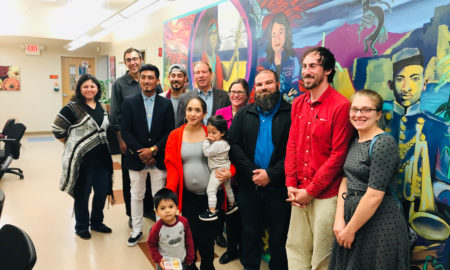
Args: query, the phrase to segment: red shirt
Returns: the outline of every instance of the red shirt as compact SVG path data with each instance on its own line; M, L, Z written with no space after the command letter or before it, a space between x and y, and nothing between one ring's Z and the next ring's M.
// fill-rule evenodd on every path
M309 91L294 100L291 113L291 125L289 137L287 145L285 165L286 181L286 186L290 186L298 188L305 189L307 193L316 198L323 199L332 197L337 195L342 176L342 169L346 156L349 144L353 134L353 129L349 121L349 113L350 103L347 98L343 96L330 86L329 86L316 102L311 103Z

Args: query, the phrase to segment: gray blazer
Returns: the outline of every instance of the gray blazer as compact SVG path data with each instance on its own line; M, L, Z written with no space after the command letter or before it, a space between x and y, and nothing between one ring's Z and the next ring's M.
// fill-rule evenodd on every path
M185 93L180 96L177 113L177 120L176 127L182 126L185 122L185 116L186 104L188 100L194 97L198 97L198 89L193 89L193 90ZM215 115L216 110L220 109L224 107L230 106L231 104L228 93L226 91L212 87L213 95L213 100L212 111L211 115Z

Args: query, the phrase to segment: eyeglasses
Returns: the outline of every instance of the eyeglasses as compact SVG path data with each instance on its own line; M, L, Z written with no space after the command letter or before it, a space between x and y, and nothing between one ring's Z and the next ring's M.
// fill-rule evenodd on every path
M358 111L362 113L363 114L368 114L372 111L378 111L378 109L366 107L359 108L351 107L350 109L350 113L352 114L356 114Z
M236 91L232 90L234 91L230 91L230 95L243 95L247 92L243 91Z
M132 58L126 58L125 61L127 63L136 62L140 59L138 57L134 57Z

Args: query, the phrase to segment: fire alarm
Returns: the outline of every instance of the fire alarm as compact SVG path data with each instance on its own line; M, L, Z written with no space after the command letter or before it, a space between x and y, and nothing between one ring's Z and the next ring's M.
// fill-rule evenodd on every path
M158 56L161 57L162 57L162 48L160 48L162 47L158 48Z

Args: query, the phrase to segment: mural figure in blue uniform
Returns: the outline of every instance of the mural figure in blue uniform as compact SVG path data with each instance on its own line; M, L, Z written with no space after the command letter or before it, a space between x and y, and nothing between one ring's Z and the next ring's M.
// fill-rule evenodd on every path
M450 124L429 112L420 110L420 96L427 86L427 80L424 74L424 63L423 56L418 48L403 48L392 56L393 67L393 80L388 82L395 96L394 104L385 104L392 109L384 112L384 129L389 132L398 140L401 162L395 187L399 198L404 201L405 210L408 215L410 225L420 237L416 245L428 249L436 248L436 243L443 244L435 250L438 256L445 256L450 244L448 238L450 234L450 182L448 177L449 157L445 150L450 144Z
M274 16L268 28L268 42L266 50L266 57L259 65L258 69L269 69L275 71L279 74L280 84L280 92L282 96L287 102L292 103L293 99L300 94L299 91L299 85L300 65L296 54L293 48L292 35L292 31L288 17L283 13L276 13Z

